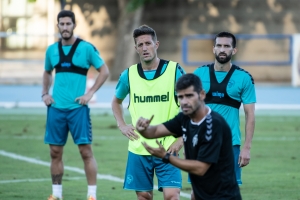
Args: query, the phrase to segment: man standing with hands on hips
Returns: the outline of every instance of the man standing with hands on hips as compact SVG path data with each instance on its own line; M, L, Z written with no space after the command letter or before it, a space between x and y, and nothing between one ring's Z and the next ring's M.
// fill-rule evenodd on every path
M58 200L62 199L62 180L64 169L62 158L64 145L66 144L69 130L74 142L78 146L84 165L85 173L88 185L87 200L96 200L96 196L97 164L93 154L91 145L92 141L92 129L90 115L90 111L87 105L93 95L102 85L109 76L109 71L104 61L101 57L97 49L91 44L74 36L73 32L76 26L75 17L73 11L63 10L58 14L57 19L58 23L57 26L61 35L61 40L49 46L46 52L45 66L45 70L43 74L43 84L42 99L48 108L47 113L47 121L44 142L50 146L51 165L50 168L52 180L52 194L47 200ZM85 95L87 73L91 65L95 67L99 74L90 90ZM56 74L52 96L49 92L52 82L52 72L55 69Z

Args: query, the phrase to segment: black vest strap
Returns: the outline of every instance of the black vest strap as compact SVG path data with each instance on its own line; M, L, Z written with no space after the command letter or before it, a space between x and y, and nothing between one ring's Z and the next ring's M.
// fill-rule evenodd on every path
M162 67L163 69L164 64L167 64L168 66L169 61L163 60L161 58L157 69L156 68L156 72L153 79L155 79L161 75ZM141 78L148 80L145 76L144 71L140 62L139 64L138 62L137 66L138 74L139 74Z
M86 76L88 71L88 69L77 66L73 64L72 59L76 49L78 45L82 40L78 38L77 38L75 42L72 46L71 49L67 55L64 54L61 41L58 42L59 57L60 57L59 63L54 67L57 73L65 72L74 73L80 74Z
M232 65L231 68L222 82L218 83L218 82L215 75L214 64L212 64L207 67L209 67L210 81L210 89L207 93L206 95L205 102L207 104L211 103L216 104L221 104L233 107L239 109L241 102L231 98L228 94L226 89L230 79L234 71L238 68L236 65Z

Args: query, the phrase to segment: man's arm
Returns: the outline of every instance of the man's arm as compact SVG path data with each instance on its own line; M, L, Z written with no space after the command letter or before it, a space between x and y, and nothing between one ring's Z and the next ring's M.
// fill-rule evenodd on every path
M148 139L158 138L167 136L171 135L175 135L169 131L163 124L159 124L154 126L150 125L151 122L154 117L154 115L151 115L153 116L149 119L148 119L141 117L138 120L136 124L136 130L144 137Z
M245 141L242 149L240 154L239 161L240 166L243 167L249 164L250 158L250 151L252 142L253 134L254 136L255 120L255 104L253 103L251 104L245 104L243 105L245 114Z
M171 164L179 168L184 171L200 176L203 176L207 171L211 165L210 163L202 162L197 160L193 160L181 159L175 156L170 156L170 158L169 160Z
M52 97L49 93L49 90L52 84L52 71L47 71L45 70L43 74L43 84L42 95L42 99L46 106L52 105L50 104L54 103L54 101Z
M169 158L169 162L173 165L189 173L195 174L199 176L203 176L207 171L211 165L210 163L207 163L195 160L191 160L181 159L176 156L172 156L172 154ZM156 142L159 146L159 148L155 148L151 147L145 142L143 144L146 149L151 155L161 158L163 158L166 154L167 153L163 146L160 144L158 140L156 140ZM159 125L162 126L164 125Z
M92 86L88 92L89 93L91 93L93 95L103 84L107 79L109 75L109 70L106 64L104 64L99 68L97 70L99 73L97 77L93 86Z
M104 64L99 68L97 70L99 73L96 79L94 84L86 94L80 97L78 97L74 100L80 102L78 103L84 105L88 103L96 91L101 87L108 77L109 76L109 72L108 68L106 64Z
M131 125L126 124L124 117L124 112L122 104L123 100L124 99L119 99L115 96L114 95L112 102L112 107L113 113L120 131L122 132L122 134L128 138L133 141L134 140L138 139L140 137L133 131L135 130L133 126L130 124Z

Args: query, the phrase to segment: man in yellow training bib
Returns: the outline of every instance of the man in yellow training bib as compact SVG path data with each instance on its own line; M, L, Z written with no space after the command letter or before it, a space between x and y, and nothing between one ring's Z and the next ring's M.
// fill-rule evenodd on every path
M133 36L135 43L135 48L140 58L141 63L136 64L123 71L116 87L115 95L112 101L112 108L119 128L123 135L129 138L128 157L125 179L123 188L127 190L135 190L138 199L153 200L153 177L155 172L158 179L158 187L159 191L163 191L164 199L169 200L179 199L181 184L181 174L179 169L168 163L164 163L162 159L152 156L141 143L146 141L150 146L157 147L156 141L152 139L146 139L139 134L132 125L126 124L123 114L122 102L129 93L130 99L129 110L134 126L140 116L145 116L149 117L154 113L156 117L152 122L153 125L159 124L174 117L179 111L179 106L175 94L175 84L177 79L182 76L185 72L178 63L171 61L161 59L157 57L157 50L159 46L155 31L147 25L143 25L133 31ZM178 155L178 152L183 146L182 138L177 139L172 136L159 138L160 142L169 153Z

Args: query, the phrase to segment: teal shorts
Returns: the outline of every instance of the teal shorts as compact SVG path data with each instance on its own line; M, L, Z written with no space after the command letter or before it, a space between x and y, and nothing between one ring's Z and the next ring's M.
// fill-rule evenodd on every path
M49 106L47 113L47 119L46 130L44 140L45 144L57 145L61 146L65 145L67 140L69 131L70 131L72 137L75 144L79 145L80 144L91 144L92 140L92 132L90 114L90 109L86 106L82 106L78 108L70 110L65 110L59 109Z
M163 188L181 188L182 179L180 170L172 165L162 162L162 159L149 155L138 155L128 151L128 157L125 177L123 189L127 190L131 190L143 192L144 191L152 191L154 186L153 179L155 174L158 180L158 190L163 192Z

